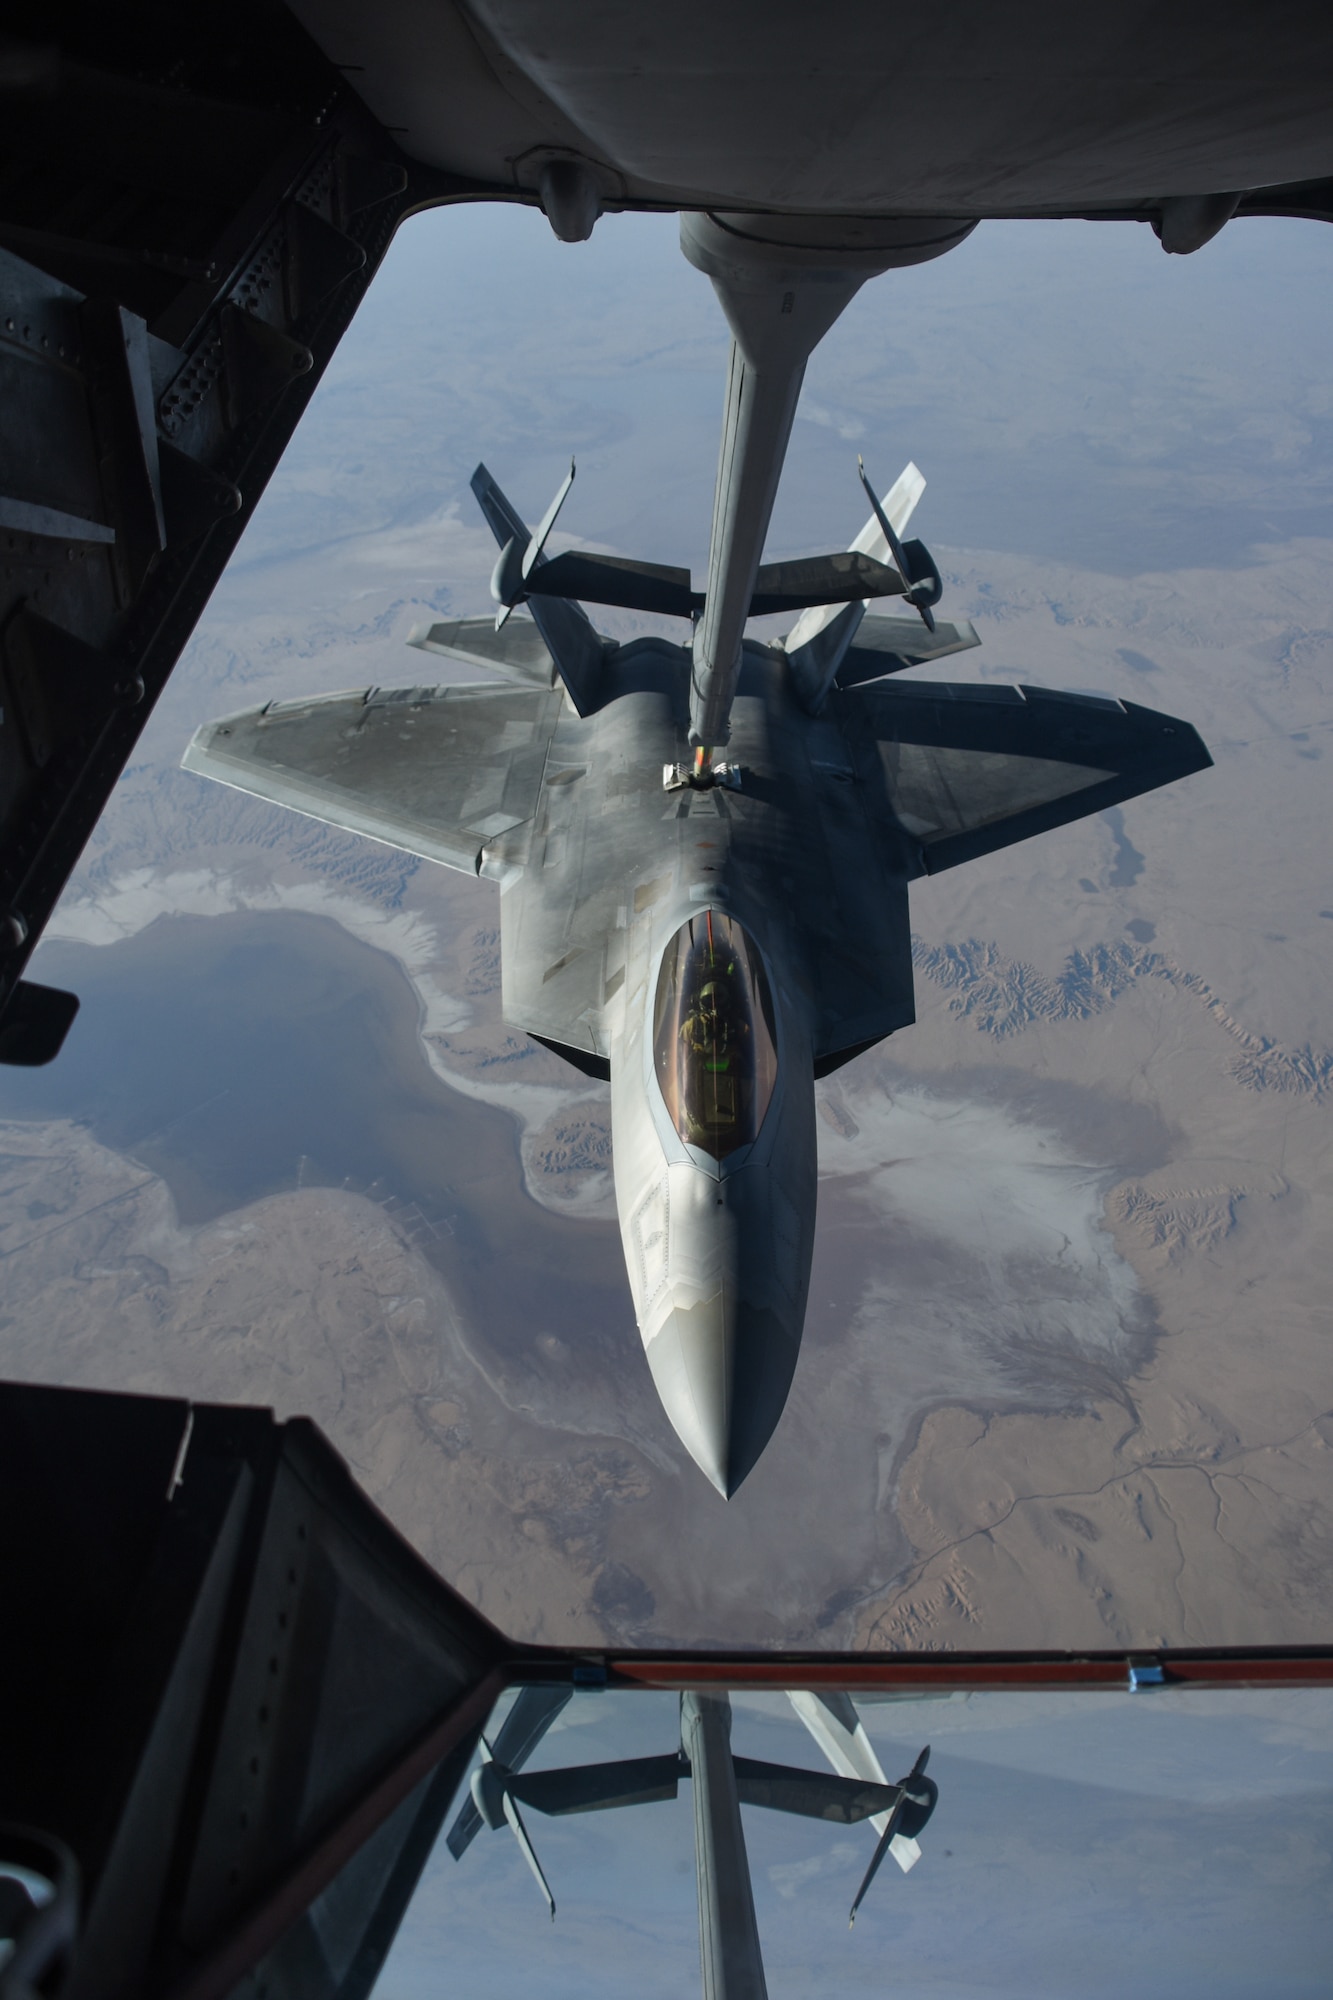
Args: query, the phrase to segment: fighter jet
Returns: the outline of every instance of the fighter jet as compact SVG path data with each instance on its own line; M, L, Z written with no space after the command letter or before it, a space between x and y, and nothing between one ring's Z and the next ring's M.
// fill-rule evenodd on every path
M904 227L823 253L747 238L734 218L687 217L684 250L712 278L733 330L708 575L699 591L684 569L546 547L574 469L534 534L482 465L471 487L500 548L491 585L497 616L418 627L412 644L502 682L366 690L266 705L201 727L183 758L186 768L500 886L503 1018L611 1087L615 1190L630 1288L651 1374L675 1433L717 1490L729 1498L757 1463L783 1411L797 1365L813 1249L816 1197L815 1081L914 1020L908 884L1108 807L1209 765L1209 754L1189 724L1126 701L1018 687L893 679L979 643L970 623L936 620L942 579L924 544L902 538L925 485L913 464L881 499L860 470L872 513L849 549L764 566L763 546L808 352L869 274L947 249ZM593 627L585 603L617 604L679 618L690 637L611 641ZM747 619L768 612L795 619L779 643L746 637ZM905 616L867 615L874 597L900 598Z

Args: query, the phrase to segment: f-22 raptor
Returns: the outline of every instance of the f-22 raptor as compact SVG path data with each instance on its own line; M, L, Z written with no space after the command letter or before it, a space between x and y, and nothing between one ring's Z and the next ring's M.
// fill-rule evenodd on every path
M871 517L849 550L764 566L763 547L808 353L869 274L950 248L902 224L827 228L828 241L782 240L782 220L690 216L681 222L684 251L712 280L733 331L707 579L698 592L684 569L545 547L574 472L534 534L481 465L471 485L500 550L492 581L497 617L418 627L411 643L501 682L369 690L271 704L200 728L184 756L187 769L500 885L503 1018L611 1085L616 1201L635 1311L655 1386L678 1437L717 1490L730 1498L757 1462L780 1419L797 1366L812 1258L816 1202L815 1081L914 1020L908 884L1114 805L1211 763L1192 726L1126 701L1022 687L895 680L896 674L978 644L970 624L936 621L941 577L923 543L902 539L925 482L911 464L882 499L866 483ZM618 604L689 621L684 644L649 636L618 645L595 630L583 604ZM779 643L747 637L750 616L787 612L795 620ZM866 615L875 597L901 598L906 616Z

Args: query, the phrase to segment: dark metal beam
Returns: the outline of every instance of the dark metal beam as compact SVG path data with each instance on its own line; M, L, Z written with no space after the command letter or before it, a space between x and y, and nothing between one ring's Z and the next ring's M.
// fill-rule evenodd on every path
M166 2000L225 2000L245 1975L260 1964L368 1842L426 1779L443 1774L439 1819L443 1816L469 1763L480 1731L508 1681L496 1667L426 1729L410 1751L374 1782L357 1801L226 1934L210 1943L205 1959L169 1988Z
M412 166L282 5L263 0L192 10L139 0L109 26L104 9L69 4L54 23L38 9L13 9L0 85L0 572L0 1015L150 713L403 217L421 205L502 193Z
M83 1921L64 2000L226 1995L257 1964L305 1968L291 1990L346 2000L370 1987L507 1671L508 1645L418 1558L359 1491L341 1461L308 1422L276 1423L268 1412L12 1384L0 1386L0 1511L25 1528L11 1539L3 1570L6 1642L0 1673L0 1822L37 1828L71 1854L83 1884ZM337 1921L320 1927L314 1907L337 1909Z

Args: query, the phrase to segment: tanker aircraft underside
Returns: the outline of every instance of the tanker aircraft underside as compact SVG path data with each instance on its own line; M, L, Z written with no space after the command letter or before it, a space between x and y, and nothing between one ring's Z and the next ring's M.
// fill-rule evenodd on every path
M533 1684L523 1687L492 1744L483 1738L467 1798L445 1838L449 1851L460 1862L481 1830L512 1832L554 1920L557 1906L520 1807L553 1817L673 1801L683 1779L692 1784L702 2000L767 2000L766 1982L740 1807L750 1805L843 1827L869 1822L879 1837L850 1908L851 1924L887 1855L907 1874L922 1856L919 1838L939 1803L939 1786L925 1773L931 1751L925 1746L904 1778L889 1783L851 1698L843 1691L788 1690L788 1699L837 1775L739 1757L732 1751L732 1708L728 1692L714 1687L682 1691L678 1748L656 1755L528 1772L524 1768L570 1700L570 1688Z
M412 644L493 677L477 684L368 690L272 704L201 727L184 756L187 769L500 885L504 1019L611 1084L616 1199L631 1290L652 1376L674 1430L708 1478L729 1497L753 1468L779 1421L797 1365L812 1255L816 1199L815 1080L914 1020L907 884L1186 776L1212 761L1190 725L1128 702L1021 687L896 680L890 677L978 644L970 623L935 621L941 579L922 543L901 540L925 483L909 464L847 551L762 566L763 545L808 353L867 275L950 248L886 229L872 245L778 245L746 239L733 218L686 217L685 252L711 276L734 332L707 581L696 593L688 571L544 547L572 474L534 535L481 465L471 485L500 548L492 585L498 617L417 627ZM649 636L618 645L595 631L582 603L615 603L690 620L686 644ZM780 644L745 638L748 617L786 610L795 620ZM867 598L899 596L908 616L866 616Z

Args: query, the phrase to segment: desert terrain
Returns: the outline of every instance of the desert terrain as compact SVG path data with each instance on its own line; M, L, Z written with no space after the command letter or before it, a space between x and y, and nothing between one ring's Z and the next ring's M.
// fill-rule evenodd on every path
M464 489L481 452L535 515L574 437L587 545L699 564L706 532L724 342L666 239L598 235L585 291L552 276L539 327L514 290L549 252L499 277L490 318L477 313L489 244L475 224L453 264L397 264L367 306L148 729L33 964L84 997L66 1053L50 1072L0 1075L0 1372L261 1404L314 1417L397 1525L492 1618L523 1638L931 1648L1326 1641L1332 1382L1333 893L1326 860L1333 642L1329 395L1306 338L1329 284L1302 237L1226 240L1171 285L1122 238L1040 234L1026 278L980 242L844 326L812 369L771 549L781 556L849 537L861 524L847 455L918 456L933 482L919 520L946 572L945 615L974 618L983 647L950 664L955 676L1098 691L1189 718L1212 749L1213 771L913 889L918 1023L820 1085L820 1225L805 1344L788 1411L764 1460L729 1507L696 1475L659 1411L635 1332L611 1203L608 1095L500 1021L496 890L222 791L176 769L199 721L283 694L420 680L404 635L419 618L481 611L494 552ZM1024 346L1012 315L1024 282L1057 302Z

